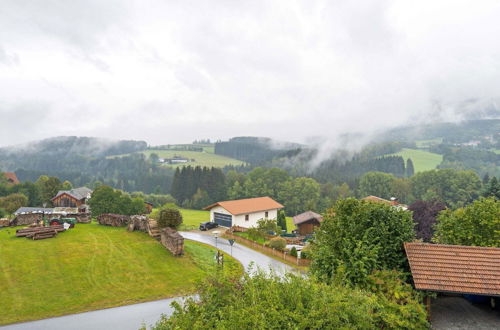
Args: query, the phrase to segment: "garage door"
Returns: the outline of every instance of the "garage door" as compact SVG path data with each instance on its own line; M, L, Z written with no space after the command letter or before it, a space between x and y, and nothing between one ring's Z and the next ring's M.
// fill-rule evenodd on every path
M220 225L221 226L227 227L231 227L232 225L232 216L230 215L214 212L214 222Z

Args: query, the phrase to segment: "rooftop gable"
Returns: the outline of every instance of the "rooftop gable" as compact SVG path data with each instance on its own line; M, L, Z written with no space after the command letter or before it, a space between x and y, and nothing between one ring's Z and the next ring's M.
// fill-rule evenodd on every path
M78 187L80 188L76 188L69 190L62 190L58 192L56 196L51 199L53 200L60 196L64 194L66 194L78 200L80 200L88 197L88 195L92 193L92 190L86 187Z
M465 246L422 243L413 242L404 244L416 288L420 290L473 294L493 296L500 296L500 248Z
M302 223L306 222L310 220L316 219L318 222L322 222L323 219L321 215L311 211L307 211L303 213L295 216L293 217L293 221L295 225L298 225Z
M263 197L244 199L218 202L204 208L205 210L209 210L217 206L221 206L233 215L247 214L256 212L276 209L280 209L284 207L283 205L275 201L271 198L266 196L267 197Z
M13 172L4 172L4 176L10 183L15 184L20 184L20 181L18 180L17 175Z

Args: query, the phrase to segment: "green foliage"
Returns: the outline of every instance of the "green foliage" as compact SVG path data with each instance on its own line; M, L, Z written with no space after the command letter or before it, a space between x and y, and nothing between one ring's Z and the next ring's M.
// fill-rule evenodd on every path
M392 183L395 178L393 175L385 173L379 172L368 172L361 177L359 184L359 190L360 196L365 197L371 195L387 199L391 198L391 193Z
M449 207L454 208L461 207L479 197L481 185L481 181L477 174L471 171L458 171L451 169L439 169L416 173L411 179L413 196L418 200L427 200L436 199L446 203Z
M119 190L115 190L109 186L101 185L94 190L91 197L88 202L91 209L92 215L96 217L102 214L109 213L128 215L143 214L145 213L145 209L144 200L139 197L132 198L128 195Z
M47 203L47 207L48 206L52 205L51 199L57 194L59 190L62 190L62 184L58 177L49 177L44 175L39 177L35 184L39 192L41 203Z
M278 211L277 220L277 226L282 230L286 232L287 232L286 216L284 210L280 210Z
M211 203L211 201L210 197L206 191L199 188L198 188L197 192L193 195L192 200L192 207L195 209L201 209L207 206Z
M297 254L298 256L297 250L295 246L293 248L292 246L292 250L291 248L289 255L290 253L290 256L297 257Z
M377 295L377 296L384 307L378 310L379 317L387 324L390 324L389 328L399 329L426 328L427 322L426 313L422 304L420 304L423 298L422 293L415 291L410 284L405 282L401 273L394 271L386 271L376 271L368 277L367 283L363 288Z
M158 220L158 226L161 228L169 227L172 228L177 228L181 225L183 220L182 215L178 209L166 208L160 210Z
M488 198L481 198L468 206L454 211L450 210L444 210L439 214L435 228L435 233L434 240L439 243L445 244L500 247L500 201L493 197Z
M500 184L497 179L498 178L494 177L490 179L489 178L485 185L484 190L482 194L483 197L495 197L500 200Z
M0 209L0 218L3 218L7 216L8 215L7 211L1 208Z
M0 208L4 209L6 211L10 214L14 213L16 210L23 206L27 206L28 204L28 199L24 194L18 193L14 193L16 194L11 194L5 197L1 197L0 200Z
M260 232L264 234L268 234L271 232L275 233L279 231L278 230L277 221L272 219L261 219L257 221L257 228Z
M213 167L212 168L196 166L197 167L185 166L184 167L176 169L171 189L173 196L186 207L202 208L212 203L219 201L224 200L226 196L226 190L225 177L221 169Z
M298 178L294 178L284 182L280 187L280 191L278 193L278 199L284 202L285 208L290 215L294 215L302 213L308 210L313 210L317 209L320 197L320 186L318 182L312 178L300 177Z
M403 249L403 243L412 240L415 236L412 217L410 212L397 209L388 205L361 201L354 199L339 200L333 209L328 211L320 228L316 233L311 250L313 262L311 266L312 273L323 280L329 281L337 276L335 280L350 284L354 284L366 282L367 278L374 270L391 269L404 270L406 265L406 258Z
M219 275L212 275L199 285L199 299L189 298L184 304L172 303L175 310L170 318L163 316L153 329L157 330L170 329L340 329L428 329L424 307L414 298L404 297L405 305L390 301L381 294L377 294L367 291L340 286L335 286L317 282L310 278L289 274L284 277L273 274L267 275L263 272L258 272L251 275L245 274L243 278L235 280ZM399 287L395 292L403 291Z
M249 239L258 242L256 241L261 241L265 239L265 233L264 233L257 228L252 227L247 230L246 233Z
M410 157L409 159L408 157L407 161L406 170L406 177L410 177L414 175L415 172L413 162Z
M273 237L275 238L271 238L269 242L269 247L277 250L282 251L286 248L286 241L284 238L280 237Z

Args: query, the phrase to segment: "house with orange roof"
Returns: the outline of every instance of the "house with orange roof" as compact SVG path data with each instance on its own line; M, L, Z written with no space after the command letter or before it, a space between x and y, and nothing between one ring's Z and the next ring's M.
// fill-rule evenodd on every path
M226 201L218 202L203 208L206 210L210 211L210 221L219 224L220 226L227 227L238 226L246 228L257 227L257 222L262 219L270 219L275 220L277 219L278 211L284 207L283 205L266 196L267 197L263 197Z
M13 172L4 172L3 174L9 184L20 184L20 182L17 177L15 173Z

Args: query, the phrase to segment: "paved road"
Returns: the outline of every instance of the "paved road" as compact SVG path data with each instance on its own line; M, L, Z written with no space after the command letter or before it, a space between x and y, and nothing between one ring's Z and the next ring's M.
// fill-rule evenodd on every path
M277 260L269 257L237 243L235 243L232 249L232 256L240 262L241 262L247 271L251 263L253 263L253 270L257 267L267 271L272 270L279 274L283 274L286 272L294 272L296 269ZM218 238L216 244L216 240L213 235L196 232L180 232L184 238L205 243L214 246L217 244L217 248L229 254L231 253L231 248L227 239L222 238Z
M168 315L172 313L170 303L175 300L181 301L183 298L173 298L150 302L94 311L23 323L14 324L0 328L2 330L60 330L64 329L87 330L109 329L132 330L138 329L142 324L151 325L155 323L160 317L162 313ZM253 250L235 243L232 253L233 257L242 263L246 270L252 262L257 266L267 271L271 269L277 273L282 274L288 271L294 271L293 268L278 261ZM215 238L209 235L192 232L180 232L187 239L198 241L215 246ZM231 248L227 240L218 238L217 247L221 250L229 254L231 252Z

